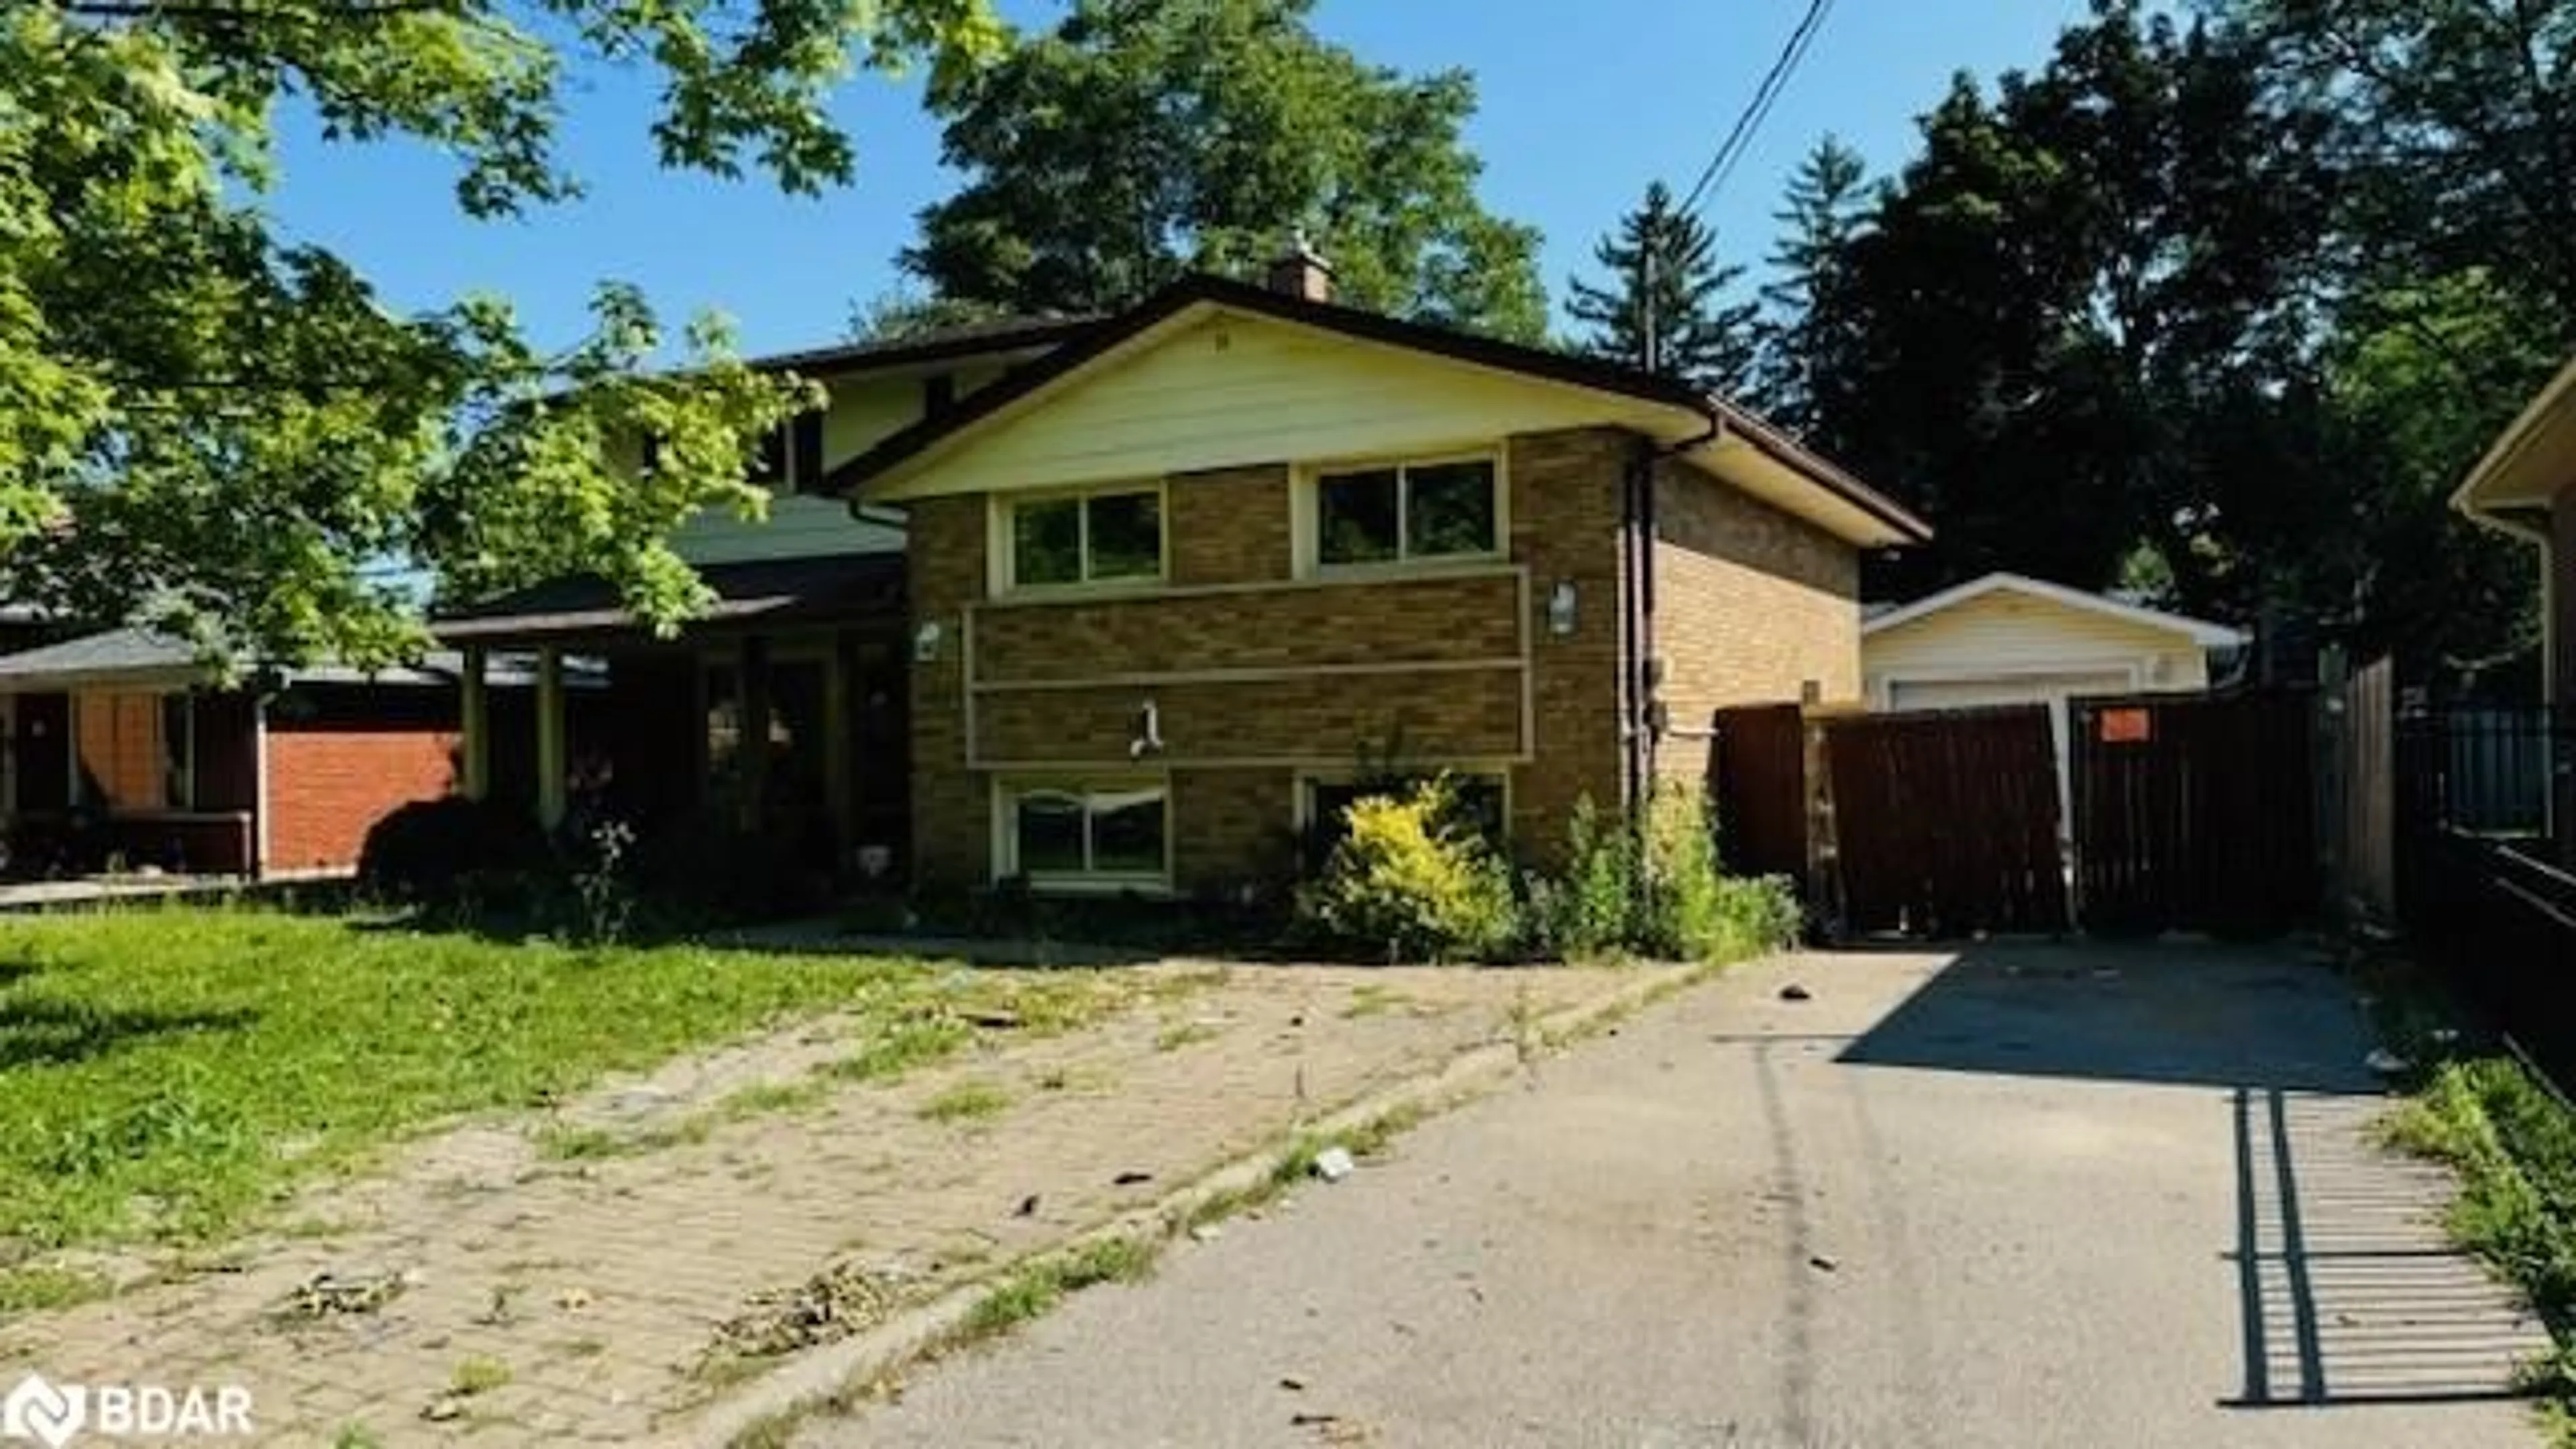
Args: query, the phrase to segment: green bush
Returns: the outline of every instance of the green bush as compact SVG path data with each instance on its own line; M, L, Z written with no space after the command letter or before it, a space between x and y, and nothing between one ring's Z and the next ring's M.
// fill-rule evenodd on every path
M375 822L362 845L357 877L363 890L388 901L437 907L451 906L466 897L482 894L490 882L543 869L551 860L546 838L525 809L501 802L452 797L403 805Z
M1573 960L1601 959L1629 953L1638 901L1638 876L1634 835L1620 817L1603 815L1588 797L1578 802L1570 825L1566 872L1560 878L1534 874L1528 878L1528 919L1533 946L1544 955Z
M805 843L778 832L747 830L725 813L701 809L661 823L633 844L622 863L637 896L656 918L651 924L664 929L695 929L783 919L824 909L830 901L831 883L828 868L816 863Z
M1347 808L1347 832L1333 848L1318 879L1300 891L1297 906L1300 923L1330 942L1392 962L1486 960L1508 953L1519 935L1519 915L1507 868L1475 832L1459 827L1450 783L1444 777L1420 784L1403 797L1370 796Z
M1729 960L1782 948L1796 942L1802 923L1801 909L1788 882L1779 878L1735 879L1720 871L1713 821L1703 794L1687 785L1659 785L1638 819L1605 818L1588 800L1579 804L1572 822L1566 872L1559 878L1533 877L1529 886L1532 935L1543 952L1575 960L1627 954L1667 960Z

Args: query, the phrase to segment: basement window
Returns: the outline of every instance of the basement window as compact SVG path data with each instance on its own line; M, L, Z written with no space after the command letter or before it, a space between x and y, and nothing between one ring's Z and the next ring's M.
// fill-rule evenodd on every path
M1002 787L999 802L997 876L1024 878L1033 885L1160 888L1168 879L1168 786L1161 777L1072 782L1029 783Z
M1490 455L1470 458L1401 463L1318 472L1313 487L1315 560L1323 568L1338 568L1444 560L1493 558L1502 554L1502 506L1497 465Z

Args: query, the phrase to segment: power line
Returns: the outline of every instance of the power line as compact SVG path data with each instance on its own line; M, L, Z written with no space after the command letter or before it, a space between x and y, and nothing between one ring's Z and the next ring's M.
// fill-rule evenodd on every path
M1809 0L1808 8L1772 66L1679 207L1683 214L1693 213L1700 202L1731 175L1752 138L1772 110L1787 81L1802 62L1835 0Z

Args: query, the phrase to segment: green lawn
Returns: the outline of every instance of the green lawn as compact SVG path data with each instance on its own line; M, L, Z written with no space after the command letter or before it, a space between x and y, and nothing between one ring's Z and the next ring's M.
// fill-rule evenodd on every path
M1102 1014L1148 989L1134 972L973 973L904 960L767 954L689 946L580 948L405 931L256 911L173 909L99 915L0 918L0 1273L32 1250L123 1242L205 1240L241 1226L300 1179L347 1165L412 1129L462 1111L540 1106L601 1077L800 1015L851 1009L867 1020L844 1080L881 1074L879 1057L909 1061L965 1044L976 1018L1014 1022L1018 1031L1058 1030Z

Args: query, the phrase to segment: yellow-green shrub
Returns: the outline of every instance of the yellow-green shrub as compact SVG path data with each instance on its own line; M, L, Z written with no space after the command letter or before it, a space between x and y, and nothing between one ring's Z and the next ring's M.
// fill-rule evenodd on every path
M1509 951L1519 934L1518 913L1507 868L1477 834L1458 825L1449 782L1444 777L1422 783L1403 796L1372 796L1353 803L1346 812L1346 832L1334 847L1318 879L1299 892L1300 921L1332 942L1386 961L1448 961L1492 959Z

